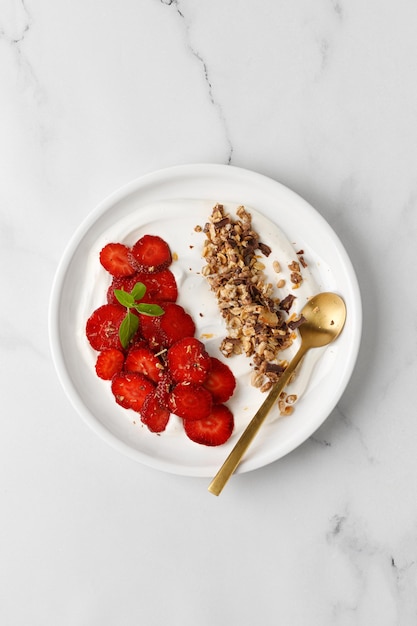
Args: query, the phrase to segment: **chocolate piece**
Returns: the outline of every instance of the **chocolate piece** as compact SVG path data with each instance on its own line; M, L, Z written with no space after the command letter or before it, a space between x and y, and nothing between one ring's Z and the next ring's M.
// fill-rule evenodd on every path
M295 299L295 297L293 294L289 294L280 302L279 307L282 310L288 313L291 308L293 303Z
M264 256L268 257L271 253L271 248L267 245L261 242L259 242L258 245L258 247L264 255Z
M298 319L294 320L291 321L287 323L288 327L292 330L296 329L304 323L306 322L306 321L305 317L301 315Z

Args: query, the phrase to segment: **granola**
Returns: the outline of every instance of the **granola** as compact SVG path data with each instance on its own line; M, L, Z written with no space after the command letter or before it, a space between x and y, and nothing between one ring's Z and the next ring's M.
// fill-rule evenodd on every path
M288 364L280 353L291 346L295 337L294 330L301 321L300 317L290 312L296 296L290 294L281 300L274 294L274 287L265 274L265 266L261 258L271 255L271 247L260 241L259 236L252 228L252 217L242 205L236 211L237 219L232 219L221 204L216 204L213 209L209 220L202 230L206 236L202 254L206 264L202 271L216 297L221 314L225 320L228 334L221 342L220 349L225 358L237 354L244 354L250 358L254 370L250 383L262 391L267 391L278 379ZM292 269L291 281L294 287L302 282L300 266ZM278 261L274 261L273 267L278 275L281 269Z

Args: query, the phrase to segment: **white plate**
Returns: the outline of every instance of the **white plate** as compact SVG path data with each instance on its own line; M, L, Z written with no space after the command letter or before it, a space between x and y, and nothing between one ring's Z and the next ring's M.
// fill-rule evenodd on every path
M98 206L79 227L66 249L57 271L51 295L49 321L52 356L61 382L74 407L93 429L110 444L129 456L145 464L167 472L193 476L214 476L265 395L250 387L246 373L228 359L237 376L239 389L228 404L235 414L236 430L227 444L213 448L193 444L173 420L168 431L159 436L149 432L134 413L117 406L111 395L110 384L97 378L94 369L95 357L85 338L85 321L94 308L104 303L108 278L97 261L100 249L108 240L132 242L140 235L149 232L163 236L178 255L180 262L173 268L180 285L180 303L189 309L197 325L204 319L206 326L213 310L213 297L199 271L203 264L200 254L203 237L194 231L195 224L204 224L214 202L241 204L254 209L281 229L297 250L302 249L309 264L312 285L321 291L335 291L345 299L348 314L344 331L337 341L323 352L306 383L306 388L291 417L280 419L273 416L263 427L239 467L238 473L253 470L283 457L311 436L329 415L342 395L353 371L359 348L362 318L360 294L354 270L342 244L327 222L305 201L283 185L257 173L230 166L201 164L173 167L144 176L116 192ZM209 347L209 353L217 356L215 339ZM269 235L260 231L261 240L267 241Z

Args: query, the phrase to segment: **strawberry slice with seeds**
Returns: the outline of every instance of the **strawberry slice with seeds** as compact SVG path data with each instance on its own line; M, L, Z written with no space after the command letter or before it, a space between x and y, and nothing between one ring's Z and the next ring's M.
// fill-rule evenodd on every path
M123 244L119 243L108 243L101 251L99 256L100 262L105 269L112 275L116 277L130 276L135 273L136 269L131 263L130 248Z
M234 428L234 417L230 410L224 404L218 404L213 406L210 414L207 418L196 420L184 419L183 423L186 435L194 442L202 445L211 446L216 446L224 444L230 437Z
M122 371L125 359L125 356L123 352L115 348L110 348L99 353L97 358L95 367L98 377L104 380L111 380L114 375Z
M167 355L167 364L170 372L175 382L179 383L184 382L189 382L197 384L202 384L206 379L211 366L211 359L205 348L204 344L196 338L192 337L186 337L178 341L169 348Z
M156 390L156 394L159 400L160 404L164 407L169 409L169 398L172 390L175 385L171 375L168 370L164 370L157 384Z
M130 349L127 355L125 363L125 371L137 372L142 374L157 384L163 371L164 367L158 358L149 348L142 346L135 346Z
M212 407L212 396L203 386L194 384L184 383L175 386L169 397L169 407L172 413L176 414L180 418L191 420L197 420L207 418L210 414Z
M96 309L91 315L87 321L86 326L86 334L89 342L93 349L100 351L110 348L116 348L122 351L122 346L119 337L119 328L126 314L126 309L120 305L112 304L105 304Z
M226 402L232 395L236 386L236 380L230 368L224 363L215 357L211 357L211 367L207 377L203 384L205 388L209 390L213 397L213 401L217 404Z
M166 346L169 347L179 340L188 337L193 337L196 328L192 317L187 313L183 307L175 303L164 303L162 306L164 313L160 320L160 327L166 338Z
M140 280L146 286L147 290L143 299L144 302L176 302L178 295L178 288L174 274L168 268L153 274L139 274Z
M107 293L107 303L116 303L117 301L113 290L120 289L130 293L137 282L142 282L146 288L146 292L141 301L146 303L167 302L176 302L178 295L178 290L176 280L173 274L168 268L154 274L146 274L142 272L137 272L131 276L114 277Z
M165 336L160 326L160 321L162 316L150 316L139 314L140 322L140 331L142 336L147 342L150 349L156 352L165 348L166 340Z
M156 391L156 390L147 395L142 406L141 413L141 420L148 428L152 432L157 433L162 432L165 430L170 418L170 410L164 406L160 401Z
M161 237L154 235L143 235L133 246L131 250L131 257L133 262L139 271L147 273L153 273L158 272L168 267L172 261L171 251L167 243Z
M141 274L136 273L132 276L118 277L113 277L112 283L110 285L107 292L107 302L110 304L114 304L118 303L118 302L114 293L114 289L119 289L130 293L137 282L142 282L140 278Z
M112 381L111 389L117 403L124 408L130 408L137 412L140 412L146 396L155 389L155 385L146 377L142 374L135 372L122 372L115 375Z

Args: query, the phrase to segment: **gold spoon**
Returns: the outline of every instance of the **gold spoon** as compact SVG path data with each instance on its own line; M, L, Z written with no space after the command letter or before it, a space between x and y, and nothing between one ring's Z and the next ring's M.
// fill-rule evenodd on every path
M278 381L272 388L265 400L242 434L238 441L210 484L208 490L215 495L219 495L236 468L276 401L303 357L309 349L326 346L335 340L343 329L346 317L346 309L344 301L337 294L325 292L312 297L303 308L300 314L306 319L299 327L301 338L301 344L297 352Z

